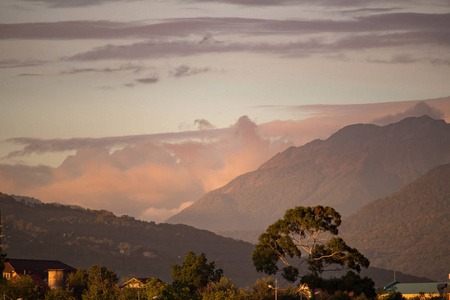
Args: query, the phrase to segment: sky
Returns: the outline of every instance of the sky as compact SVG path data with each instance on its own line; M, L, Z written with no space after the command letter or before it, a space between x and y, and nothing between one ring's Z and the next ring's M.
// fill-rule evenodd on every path
M127 214L143 220L161 222L196 201L207 192L222 186L237 176L255 169L274 155L291 146L300 146L317 138L325 139L344 126L356 123L389 124L405 117L425 114L450 121L450 3L443 0L187 0L1 0L0 8L0 192L33 197L45 202L74 204L93 209L107 209L119 215Z

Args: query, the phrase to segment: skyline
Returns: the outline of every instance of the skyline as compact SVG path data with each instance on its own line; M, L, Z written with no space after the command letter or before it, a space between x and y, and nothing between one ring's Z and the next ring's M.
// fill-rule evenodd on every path
M234 0L144 1L98 0L94 1L6 0L0 4L0 75L1 115L0 148L0 192L34 197L46 202L77 204L90 208L105 209L147 220L162 221L211 190L221 186L240 174L254 170L267 159L290 146L298 146L317 138L324 139L345 125L372 122L382 125L389 121L383 117L413 116L425 112L449 122L450 104L448 83L450 78L450 7L446 1L300 1Z

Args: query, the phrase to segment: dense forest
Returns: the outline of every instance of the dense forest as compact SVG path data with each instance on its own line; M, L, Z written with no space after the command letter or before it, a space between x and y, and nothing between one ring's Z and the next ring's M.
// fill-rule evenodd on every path
M426 174L397 192L386 198L375 201L369 204L352 216L344 220L341 230L343 237L365 254L374 266L398 270L414 275L421 275L439 281L447 280L450 262L448 251L450 247L450 163L435 168Z

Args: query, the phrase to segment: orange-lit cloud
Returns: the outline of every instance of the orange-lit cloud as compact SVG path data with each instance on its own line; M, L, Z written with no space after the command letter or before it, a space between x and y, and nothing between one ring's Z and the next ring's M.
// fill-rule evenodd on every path
M271 157L291 146L299 146L317 138L324 139L342 127L351 124L376 120L383 123L389 120L396 121L399 117L418 116L424 113L432 113L436 117L450 116L450 97L423 102L417 101L363 105L311 106L288 107L288 109L306 112L311 116L302 120L276 121L258 125L245 116L241 117L233 127L217 130L208 120L200 119L195 121L201 130L181 133L93 139L48 140L26 139L13 139L24 148L9 155L14 157L37 153L48 153L72 150L76 153L67 157L56 169L48 166L0 165L0 182L1 192L34 197L46 202L57 202L65 204L75 204L94 209L107 209L119 214L128 214L141 219L161 222L197 200L207 192L220 187L239 175L254 170Z

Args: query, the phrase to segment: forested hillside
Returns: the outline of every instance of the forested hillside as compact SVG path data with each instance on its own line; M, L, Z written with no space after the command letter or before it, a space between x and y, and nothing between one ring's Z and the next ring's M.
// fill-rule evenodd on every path
M369 258L373 266L397 270L410 274L423 276L440 281L448 280L450 260L449 250L450 242L450 164L439 166L387 198L377 200L360 209L356 214L344 219L341 228L341 235Z
M19 202L7 195L0 193L0 205L2 216L3 232L7 237L3 241L6 245L6 252L9 257L60 260L76 268L87 268L94 264L104 265L118 273L122 278L135 276L142 277L156 277L171 283L171 271L170 264L180 263L187 252L205 253L209 261L215 261L218 267L224 269L224 275L240 285L252 284L259 276L254 269L251 259L253 248L251 244L222 237L210 232L183 225L158 224L136 220L129 216L115 216L111 212L68 207L56 204L46 204L34 201Z
M256 273L251 256L254 246L250 244L218 236L210 232L183 225L158 224L136 220L128 216L118 217L107 211L99 211L53 204L45 204L32 198L14 196L18 201L7 195L0 193L0 207L2 211L3 232L6 236L6 252L10 258L23 258L60 260L74 267L87 269L94 264L103 265L118 273L122 280L127 277L155 277L170 283L172 279L170 264L180 264L188 251L205 253L209 261L216 261L218 268L224 269L224 275L240 286L251 286L257 279L266 276L261 273ZM377 268L370 268L362 271L363 276L367 276L373 279L377 286L381 287L392 281L394 272ZM409 282L423 282L429 280L397 272L397 278Z
M442 120L434 120L427 116L416 118L408 118L396 123L381 127L369 124L357 124L343 128L326 140L317 140L300 147L292 147L270 159L257 170L240 176L224 186L207 194L192 205L169 219L169 223L181 223L218 232L242 230L263 230L270 224L282 216L287 209L300 205L305 206L321 204L332 206L344 216L348 216L367 203L391 194L438 165L450 162L450 125Z

